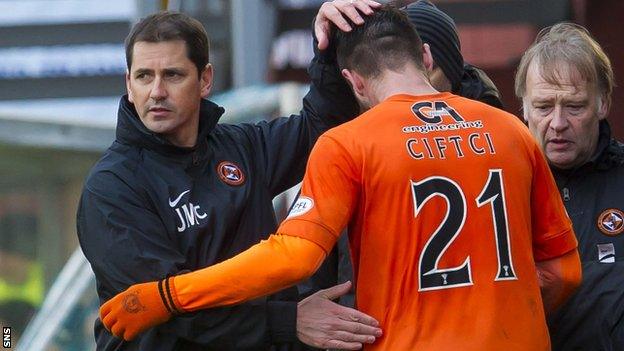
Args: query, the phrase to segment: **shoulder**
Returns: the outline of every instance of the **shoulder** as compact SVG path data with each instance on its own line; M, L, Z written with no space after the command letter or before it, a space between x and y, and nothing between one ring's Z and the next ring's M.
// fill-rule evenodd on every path
M365 119L369 112L365 112L365 113L352 120L330 129L323 133L316 143L331 144L345 148L352 148L360 139L356 136L361 135L361 130L366 127Z
M100 193L113 192L119 189L131 188L138 183L137 176L137 170L140 166L141 162L141 150L138 148L118 143L114 143L103 155L93 167L90 171L85 181L85 188L91 192Z
M232 124L230 123L218 123L215 127L211 134L211 135L220 137L227 136L234 137L239 136L245 133L248 129L253 128L253 124L249 123Z
M459 96L455 96L461 107L460 108L483 118L489 122L495 123L498 125L507 126L511 128L520 130L524 132L528 132L528 129L520 117L506 111L483 102Z
M382 102L363 112L351 120L328 130L328 132L342 136L351 135L365 131L375 127L376 125L384 123L384 118L389 115L393 115L396 110L396 107L390 103Z
M380 104L368 110L352 120L330 129L320 136L313 149L313 153L319 153L321 149L326 158L335 158L360 164L365 154L369 152L373 145L381 140L387 125L387 109Z
M624 143L621 142L615 139L611 139L609 144L605 151L604 161L607 167L612 168L616 167L620 168L624 168Z
M256 123L237 123L239 124L221 123L217 124L211 135L212 138L223 140L236 141L237 143L254 140L261 131L269 122L265 121L261 121Z
M459 94L467 98L481 101L501 109L503 106L500 94L497 88L493 82L482 69L466 63L464 65L464 75L463 75Z
M353 136L357 135L354 128L343 124L327 131L320 136L314 145L311 152L309 162L319 163L324 164L333 163L339 160L342 162L353 159L360 148L358 146L358 138Z
M212 132L209 138L210 147L216 152L222 155L254 155L261 144L262 140L262 124L266 122L261 122L257 124L251 123L229 124L218 124Z
M460 114L464 114L470 119L482 119L484 123L487 123L498 128L510 128L519 131L524 134L528 133L528 129L520 117L517 116L506 111L483 102L455 95L448 100L449 105L454 108L457 109Z
M619 159L624 159L624 143L615 139L610 139L610 144L608 148L608 151Z
M454 106L458 105L459 108L474 110L485 112L489 114L494 114L498 116L502 116L511 117L519 121L518 117L500 108L493 106L482 101L458 95L453 95L446 101Z

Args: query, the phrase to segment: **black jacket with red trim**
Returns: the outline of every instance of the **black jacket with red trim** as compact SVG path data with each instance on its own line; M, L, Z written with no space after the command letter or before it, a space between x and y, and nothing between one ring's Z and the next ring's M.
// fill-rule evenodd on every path
M317 55L309 70L313 84L304 99L303 109L299 115L253 124L229 125L216 123L224 110L206 99L201 102L198 144L192 148L176 147L159 135L149 131L139 119L133 106L124 95L120 102L116 139L91 171L85 183L77 215L77 225L80 244L95 273L99 298L101 304L133 284L161 279L167 276L199 269L222 261L252 246L276 230L277 226L272 204L273 197L302 180L309 152L318 136L331 127L357 115L358 106L334 64ZM295 287L267 298L261 298L238 306L218 308L175 317L165 324L147 331L131 342L125 342L112 336L97 319L95 326L95 334L98 350L294 350L305 348L296 339L296 302L299 296Z
M611 137L609 124L604 119L600 124L600 129L597 149L590 162L570 171L552 170L577 236L582 267L583 278L581 286L568 302L556 313L549 320L553 351L581 350L586 351L618 351L624 349L624 145Z

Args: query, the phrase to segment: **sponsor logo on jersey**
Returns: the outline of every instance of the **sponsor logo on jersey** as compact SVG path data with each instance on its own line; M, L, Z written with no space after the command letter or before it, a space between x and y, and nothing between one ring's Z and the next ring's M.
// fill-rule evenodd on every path
M613 243L608 243L606 244L599 244L597 245L598 253L598 259L600 263L615 263L615 248Z
M428 124L438 124L442 122L442 117L445 116L451 117L455 122L463 122L464 118L451 107L450 107L443 101L437 101L433 102L429 101L422 101L412 105L412 112L422 121Z
M176 196L173 200L170 197L168 201L170 207L176 212L178 219L177 231L182 232L189 228L193 226L199 225L199 220L206 218L207 214L202 211L201 210L199 205L195 205L190 202L184 203L179 206L178 205L181 201L190 191L189 189Z
M217 167L217 172L219 176L222 181L229 185L236 186L243 184L245 177L241 169L237 165L232 162L228 161L222 161Z
M456 110L449 106L443 101L420 101L411 106L411 110L418 119L425 123L424 125L405 126L401 129L405 133L418 133L425 134L437 131L451 131L463 129L483 128L483 123L481 120L471 121L466 121ZM442 123L446 121L448 123Z
M313 208L314 204L314 203L313 199L304 196L300 196L292 207L287 218L290 218L304 214L308 212Z
M605 210L598 216L597 223L598 228L602 233L606 235L613 236L621 234L624 230L624 214L621 210L612 208Z

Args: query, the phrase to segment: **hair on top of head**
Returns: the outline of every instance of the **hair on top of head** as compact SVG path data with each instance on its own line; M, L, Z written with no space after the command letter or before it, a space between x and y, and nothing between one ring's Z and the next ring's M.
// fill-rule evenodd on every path
M194 64L198 70L199 75L209 62L209 43L208 36L202 24L197 20L183 13L166 11L162 11L148 16L142 19L133 26L125 41L126 62L128 70L131 69L134 45L137 42L149 42L153 43L180 40L184 41L186 45L187 56Z
M398 71L408 63L412 63L418 68L424 70L422 55L422 43L414 27L403 12L391 5L385 5L368 16L361 14L364 19L364 24L358 25L350 23L352 30L348 32L343 32L334 27L334 38L336 45L338 63L341 69L345 68L356 71L363 76L373 78L379 75L383 69Z
M534 62L538 65L540 74L546 82L557 86L561 85L560 80L561 69L573 69L567 73L577 75L582 80L593 85L599 94L603 94L609 103L614 85L614 76L610 60L600 46L585 28L576 24L564 22L541 30L532 46L527 50L523 56L516 72L515 89L516 95L521 98L526 94L526 82L529 66Z

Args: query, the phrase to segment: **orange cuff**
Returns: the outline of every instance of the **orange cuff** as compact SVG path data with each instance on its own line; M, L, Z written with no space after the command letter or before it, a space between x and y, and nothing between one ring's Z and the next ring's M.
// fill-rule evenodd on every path
M187 312L182 308L180 303L177 298L177 295L175 287L175 277L168 277L158 282L159 292L164 305L171 314L179 314Z

